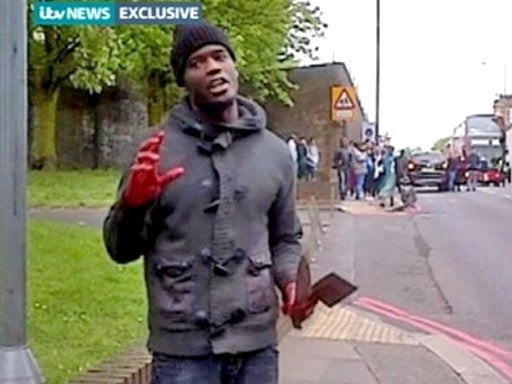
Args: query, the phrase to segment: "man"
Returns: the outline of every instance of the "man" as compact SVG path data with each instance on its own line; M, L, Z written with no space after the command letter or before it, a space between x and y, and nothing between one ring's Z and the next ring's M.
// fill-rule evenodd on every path
M403 180L406 175L407 168L406 166L407 162L406 151L403 149L401 149L398 156L396 157L395 162L396 187L397 187L398 192L401 193L402 191L402 184L404 180Z
M351 166L351 157L350 150L347 144L346 139L342 138L339 141L339 146L336 150L334 154L333 161L333 168L337 170L339 196L341 200L345 200L347 195L348 189L349 178Z
M301 136L298 142L297 147L297 152L298 174L298 179L302 179L307 177L307 160L308 146L307 141L305 137Z
M448 190L453 192L457 189L458 190L460 190L460 185L458 186L456 182L457 180L457 173L459 169L459 156L458 156L453 152L451 152L448 158L447 163L448 186Z
M170 60L178 85L186 87L187 95L171 112L160 128L141 145L133 164L121 180L117 202L112 207L104 223L104 239L109 255L118 263L128 263L143 256L148 301L149 349L153 355L151 384L242 383L277 383L278 377L275 327L279 312L278 300L274 287L278 287L283 297L283 313L288 314L302 308L295 302L297 269L301 252L300 241L302 231L296 212L294 163L285 142L266 129L266 115L259 105L238 95L238 77L233 50L224 32L213 25L205 24L177 27Z
M467 180L467 191L476 191L477 184L478 180L478 172L480 168L480 156L472 150L467 158L467 173L468 171Z

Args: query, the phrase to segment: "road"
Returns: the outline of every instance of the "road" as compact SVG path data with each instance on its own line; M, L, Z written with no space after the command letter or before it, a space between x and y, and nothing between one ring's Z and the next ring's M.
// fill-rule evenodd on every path
M421 213L410 216L358 216L354 217L353 230L355 235L352 272L361 289L361 294L380 300L418 315L450 326L512 351L512 278L512 189L487 188L476 192L442 193L419 193L419 202L422 208Z

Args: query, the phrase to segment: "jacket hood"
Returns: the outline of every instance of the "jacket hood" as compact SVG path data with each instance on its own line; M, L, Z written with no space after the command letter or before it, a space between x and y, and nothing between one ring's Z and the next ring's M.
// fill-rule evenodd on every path
M216 125L237 134L243 134L262 130L266 129L267 121L266 113L259 104L242 96L237 96L236 100L238 105L239 117L235 122L229 124L225 123L220 123ZM172 108L170 112L170 119L178 123L180 128L191 133L203 133L208 125L201 117L198 113L193 110L188 95L181 100L179 104Z

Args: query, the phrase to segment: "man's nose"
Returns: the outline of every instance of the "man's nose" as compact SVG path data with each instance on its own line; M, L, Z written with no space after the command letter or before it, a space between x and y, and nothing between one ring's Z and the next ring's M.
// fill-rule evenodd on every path
M219 62L213 58L212 59L211 57L207 59L206 64L206 71L209 75L210 74L217 72L221 70L221 67Z

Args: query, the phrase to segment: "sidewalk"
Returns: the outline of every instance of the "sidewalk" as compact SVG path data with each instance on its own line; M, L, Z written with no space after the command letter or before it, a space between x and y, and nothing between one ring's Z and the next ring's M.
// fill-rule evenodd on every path
M337 204L336 203L335 209L340 212L351 213L351 214L360 215L407 215L412 209L404 209L404 206L397 195L395 198L395 203L394 207L389 207L389 205L383 208L379 206L379 202L377 199L371 200L354 200L348 199Z
M356 306L357 293L343 303L330 309L319 305L312 317L305 322L303 330L291 330L279 343L280 357L280 384L505 384L509 382L481 360L460 347L447 337L403 329L384 321L374 314L363 310ZM349 262L340 260L339 253L343 239L347 239L352 227L350 218L351 214L336 212L331 221L329 230L323 239L323 249L319 251L312 269L313 279L317 278L331 269L353 281L353 269ZM368 203L349 203L355 207ZM344 243L344 249L351 248L350 243Z

